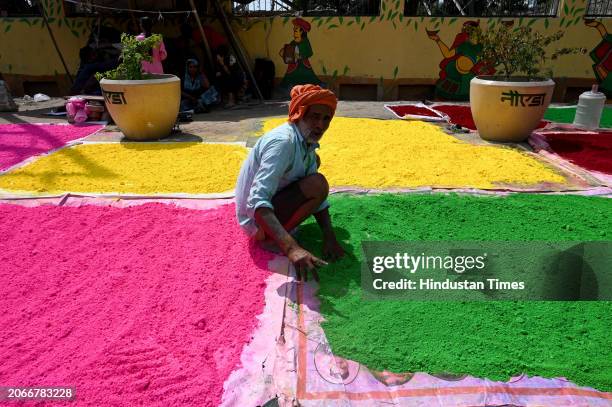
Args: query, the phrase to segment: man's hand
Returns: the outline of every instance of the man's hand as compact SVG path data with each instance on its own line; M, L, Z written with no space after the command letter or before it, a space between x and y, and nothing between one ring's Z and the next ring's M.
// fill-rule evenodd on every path
M327 260L335 261L343 257L345 253L343 247L339 243L334 235L333 237L329 236L331 237L324 238L323 245L323 258Z
M308 281L308 272L310 271L316 281L320 281L316 270L317 268L328 264L328 263L316 257L306 250L298 246L288 251L287 256L296 269L297 276L298 280L304 281Z

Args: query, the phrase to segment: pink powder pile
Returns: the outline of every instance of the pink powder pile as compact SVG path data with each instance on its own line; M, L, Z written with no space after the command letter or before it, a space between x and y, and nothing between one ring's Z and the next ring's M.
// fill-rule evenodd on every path
M34 155L41 154L62 146L70 141L85 137L97 131L103 127L99 125L70 125L34 124L24 123L22 124L0 124L0 170L3 170L24 160Z
M158 406L186 405L217 406L221 399L223 382L238 365L243 345L249 342L256 325L256 316L262 312L268 255L252 247L236 224L233 204L201 212L153 203L136 207L122 208L93 206L73 207L44 206L33 208L4 204L0 205L0 302L0 381L6 386L76 386L77 405L135 405Z

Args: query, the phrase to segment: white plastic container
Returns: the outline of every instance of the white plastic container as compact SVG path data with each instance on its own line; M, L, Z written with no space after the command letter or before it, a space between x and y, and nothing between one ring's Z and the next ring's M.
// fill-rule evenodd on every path
M575 117L573 124L582 128L589 130L595 129L599 127L602 114L606 101L606 96L602 93L598 91L598 85L593 85L592 90L585 92L580 95Z

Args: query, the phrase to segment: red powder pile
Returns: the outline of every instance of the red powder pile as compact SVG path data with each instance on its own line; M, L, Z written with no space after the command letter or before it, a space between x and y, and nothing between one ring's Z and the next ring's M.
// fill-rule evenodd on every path
M256 316L263 311L267 255L251 247L236 223L233 204L203 212L155 203L126 208L93 206L73 207L46 206L30 208L4 204L0 205L0 348L0 377L3 386L75 386L78 405L216 406L220 403L223 383L239 363L242 347L249 342L256 325Z
M435 117L442 117L431 110L420 106L414 105L397 105L395 106L389 106L387 107L400 117L404 117L406 115L416 116Z
M470 107L469 105L436 104L431 106L432 109L440 113L439 115L426 108L413 105L407 105L387 106L402 118L405 115L417 115L431 117L441 117L444 113L450 118L450 123L472 130L476 130L476 126L473 119ZM547 122L543 120L538 127L539 128L546 126Z
M472 115L470 107L465 105L442 105L434 105L433 108L438 111L443 113L449 116L451 123L467 128L471 130L476 130L476 128Z
M612 175L612 132L601 132L597 133L541 133L545 138L553 152L577 165L587 169Z

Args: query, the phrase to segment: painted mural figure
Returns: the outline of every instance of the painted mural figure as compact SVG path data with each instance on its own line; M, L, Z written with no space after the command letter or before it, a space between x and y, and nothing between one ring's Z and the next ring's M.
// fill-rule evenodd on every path
M494 69L478 59L482 51L482 45L476 43L474 39L469 36L469 27L477 27L480 21L466 21L463 25L461 33L457 34L453 43L450 48L442 41L438 35L438 31L431 31L427 30L428 37L436 42L444 58L439 65L441 70L436 85L435 94L437 98L452 100L469 100L469 87L471 79L477 75L494 74Z
M311 28L311 24L300 18L292 19L293 27L293 39L289 44L285 44L280 51L280 55L287 66L287 71L281 83L281 86L289 89L296 85L309 84L321 85L322 83L315 74L309 61L313 54L311 45L307 35Z
M600 21L585 19L585 26L596 28L602 38L601 42L591 51L590 56L594 63L592 66L594 71L595 76L600 85L600 89L608 98L612 98L612 76L608 75L612 67L612 34L608 33L606 28Z

